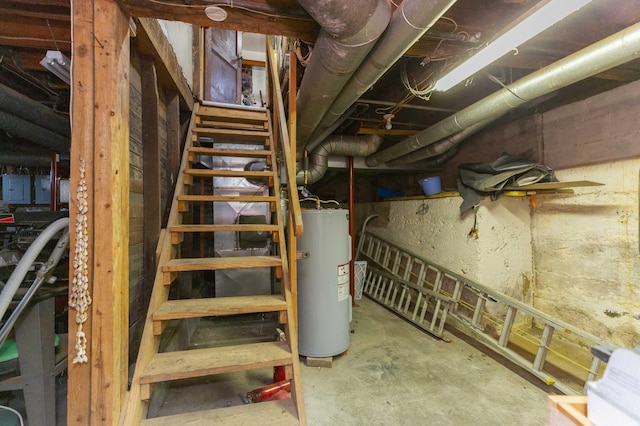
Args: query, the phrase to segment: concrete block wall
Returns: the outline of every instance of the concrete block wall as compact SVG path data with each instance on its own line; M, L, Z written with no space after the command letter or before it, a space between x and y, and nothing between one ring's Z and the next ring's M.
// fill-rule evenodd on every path
M472 280L527 303L531 301L532 255L530 234L531 224L528 198L503 198L494 202L487 199L481 203L477 213L478 238L469 235L474 225L474 215L471 211L461 216L459 209L462 199L458 197L436 199L393 201L358 205L356 222L361 224L368 215L380 213L380 217L369 222L367 230L384 239L390 241Z
M574 194L538 197L538 208L532 213L532 232L533 254L536 278L535 283L534 306L579 327L616 345L633 346L640 344L640 262L638 194L640 159L636 158L616 162L556 171L560 181L590 180L600 182L605 186L576 188Z

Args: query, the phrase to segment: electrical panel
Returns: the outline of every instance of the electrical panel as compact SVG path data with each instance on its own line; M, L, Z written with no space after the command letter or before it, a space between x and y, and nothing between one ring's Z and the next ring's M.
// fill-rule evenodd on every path
M4 174L2 178L3 196L3 200L4 204L31 204L31 180L29 175L18 175Z
M50 175L35 175L35 204L50 204L51 200L51 190Z

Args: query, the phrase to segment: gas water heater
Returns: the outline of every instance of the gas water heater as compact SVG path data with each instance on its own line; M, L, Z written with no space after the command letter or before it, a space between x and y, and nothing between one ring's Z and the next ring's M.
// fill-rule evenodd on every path
M323 210L302 210L304 233L298 240L298 250L306 253L309 257L297 260L298 278L298 295L299 353L306 356L319 357L327 357L337 355L348 349L350 336L350 317L351 303L349 291L349 263L351 259L351 247L348 229L348 210L340 209L327 209Z

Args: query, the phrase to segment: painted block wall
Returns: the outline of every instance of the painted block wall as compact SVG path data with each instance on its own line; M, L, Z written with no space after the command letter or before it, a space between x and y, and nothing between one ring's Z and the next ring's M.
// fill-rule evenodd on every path
M474 215L470 212L461 216L459 210L462 199L458 197L435 199L392 201L358 205L356 222L361 224L369 214L380 214L380 218L372 220L367 227L373 234L402 246L415 253L486 286L519 300L531 302L532 261L529 199L505 197L496 201L485 200L481 203L477 213L478 239L468 236L474 224Z
M556 171L560 180L590 180L605 183L605 186L575 189L574 195L540 197L537 210L533 213L532 232L533 251L536 279L534 306L581 328L616 345L634 346L640 343L640 264L638 192L640 160L636 158L619 162Z
M178 63L182 69L182 73L191 89L193 89L193 77L194 73L193 52L192 43L193 45L193 25L176 21L157 20L172 47L176 56Z

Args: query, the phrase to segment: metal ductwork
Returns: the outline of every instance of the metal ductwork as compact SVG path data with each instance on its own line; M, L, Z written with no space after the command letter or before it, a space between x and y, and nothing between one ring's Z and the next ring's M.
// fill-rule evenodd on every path
M326 172L328 167L328 160L331 155L342 156L364 157L376 152L384 138L380 135L353 136L337 135L328 138L319 145L309 156L309 162L310 164L307 175L307 184L311 184L316 182L322 178ZM304 170L297 173L296 184L304 184L305 176Z
M473 134L479 131L497 119L498 117L497 117L477 123L459 132L439 141L388 162L386 164L390 166L395 166L413 162L425 159L430 159L435 157L440 158L446 153L451 152L452 150L456 151L461 142ZM447 159L451 158L450 155Z
M68 152L70 147L70 120L57 114L53 110L6 86L0 84L0 128L12 136L28 140L49 149L60 152Z
M312 56L301 83L297 98L297 133L298 153L302 153L305 145L318 124L337 96L388 25L392 10L387 0L364 0L349 2L338 0L299 0L300 4L322 27L315 44Z
M536 98L637 58L640 53L640 22L600 41L523 78L430 127L424 131L389 148L368 157L366 163L370 167L385 163L413 152L487 120L495 119L508 111ZM419 160L418 156L412 156L411 161Z
M419 0L404 0L394 12L388 27L373 49L360 66L332 104L313 133L313 138L337 121L358 98L376 83L408 49L454 4L457 0L437 0L426 2Z

